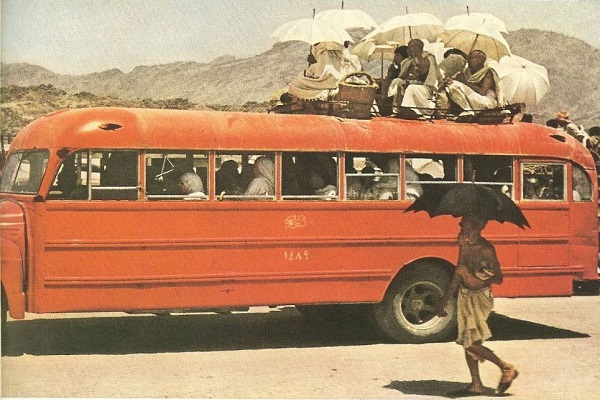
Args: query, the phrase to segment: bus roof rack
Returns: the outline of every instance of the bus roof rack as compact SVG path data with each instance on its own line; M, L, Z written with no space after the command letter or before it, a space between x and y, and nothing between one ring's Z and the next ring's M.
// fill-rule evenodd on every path
M269 112L284 114L300 114L325 115L355 119L370 119L374 117L388 117L409 120L420 120L424 121L439 120L446 120L461 123L492 124L508 124L513 122L513 118L517 113L516 107L512 105L491 109L465 112L461 110L449 110L437 108L420 108L416 112L414 108L398 107L395 113L385 115L381 113L376 103L357 102L351 99L339 100L335 98L328 100L302 99L291 96L285 102L279 101L272 104Z

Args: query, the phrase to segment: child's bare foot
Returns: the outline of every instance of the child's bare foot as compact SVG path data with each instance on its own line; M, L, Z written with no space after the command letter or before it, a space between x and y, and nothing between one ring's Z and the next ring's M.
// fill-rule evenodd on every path
M511 364L505 368L502 368L502 375L501 379L497 388L498 393L504 393L512 384L513 380L518 377L519 373Z

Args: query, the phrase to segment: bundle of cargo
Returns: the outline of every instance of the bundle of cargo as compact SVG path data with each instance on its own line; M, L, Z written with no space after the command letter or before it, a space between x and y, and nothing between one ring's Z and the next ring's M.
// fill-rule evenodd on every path
M313 99L304 99L291 95L287 93L283 95L279 102L273 105L270 111L275 113L328 115L345 118L362 119L370 119L376 89L378 87L371 76L365 72L356 72L348 75L340 81L338 90L332 90L327 100Z

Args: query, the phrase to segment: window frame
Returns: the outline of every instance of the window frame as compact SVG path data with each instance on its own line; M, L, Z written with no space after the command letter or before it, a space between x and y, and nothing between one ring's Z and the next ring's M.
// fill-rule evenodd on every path
M568 178L567 161L553 160L534 160L526 159L524 160L520 160L519 167L519 179L521 184L520 193L520 200L527 203L532 202L557 203L569 202L568 191ZM561 166L563 171L562 188L563 191L561 199L552 199L536 197L537 198L525 198L525 183L526 181L524 172L525 170L525 165L537 164Z

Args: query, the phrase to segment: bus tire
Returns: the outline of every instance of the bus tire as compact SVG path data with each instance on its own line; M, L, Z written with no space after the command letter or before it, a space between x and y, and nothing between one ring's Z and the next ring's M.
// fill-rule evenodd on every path
M421 263L405 268L390 285L382 302L375 305L373 311L373 315L376 326L384 336L395 341L406 343L423 343L447 340L456 334L456 310L455 302L451 302L446 309L448 315L444 317L438 317L435 312L451 278L451 269L429 263Z

